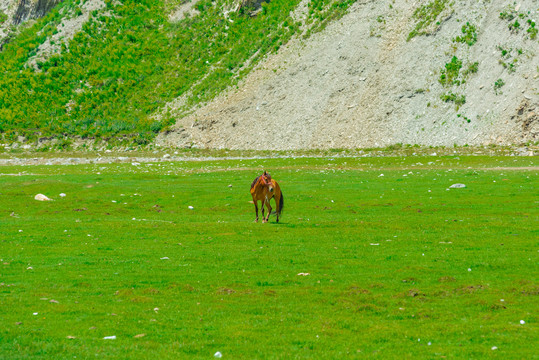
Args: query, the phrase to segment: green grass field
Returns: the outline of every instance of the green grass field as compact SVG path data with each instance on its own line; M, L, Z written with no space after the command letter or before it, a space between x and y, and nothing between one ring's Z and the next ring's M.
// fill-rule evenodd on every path
M141 358L213 358L217 351L226 359L281 358L487 358L538 359L539 335L539 171L536 158L467 156L354 158L304 157L283 159L231 160L131 164L0 167L0 359ZM255 224L249 190L250 182L266 168L281 185L285 203L282 223ZM33 200L39 192L55 200L48 203ZM466 189L448 189L453 183L466 183Z

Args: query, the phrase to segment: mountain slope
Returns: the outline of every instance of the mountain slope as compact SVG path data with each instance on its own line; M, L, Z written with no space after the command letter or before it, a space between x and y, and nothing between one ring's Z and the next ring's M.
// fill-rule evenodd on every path
M380 0L160 0L8 0L0 4L0 131L3 142L26 141L45 148L54 140L67 147L74 137L82 139L82 143L102 140L110 144L143 145L156 141L158 145L242 149L287 149L376 147L399 143L431 145L527 143L539 141L539 78L537 20L539 8L535 0L508 1Z
M175 131L157 139L162 144L177 146L192 146L239 149L349 148L385 146L396 143L451 146L455 144L500 144L534 142L539 141L539 89L538 39L534 30L539 8L534 1L522 1L515 5L508 1L422 1L419 7L411 1L357 1L347 15L307 41L296 40L264 63L238 86L189 116L179 120Z

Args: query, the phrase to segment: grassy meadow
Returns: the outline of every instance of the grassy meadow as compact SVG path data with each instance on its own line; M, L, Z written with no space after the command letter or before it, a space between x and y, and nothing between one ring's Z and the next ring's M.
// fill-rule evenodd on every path
M312 157L148 163L0 167L0 359L80 358L213 358L218 351L227 359L280 358L487 358L537 359L539 310L539 178L536 158L521 157L445 156L372 157ZM285 203L281 223L255 223L249 191L250 182L266 168L281 185ZM55 200L42 203L33 199L40 192ZM454 183L465 183L466 188L448 189Z

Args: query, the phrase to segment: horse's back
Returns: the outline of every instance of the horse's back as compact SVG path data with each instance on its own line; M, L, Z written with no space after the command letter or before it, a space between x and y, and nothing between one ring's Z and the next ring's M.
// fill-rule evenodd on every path
M254 200L260 200L264 198L265 196L264 192L265 192L264 186L261 186L257 183L255 183L254 186L251 187L250 192Z
M280 193L281 190L279 184L274 179L270 180L272 181L272 184L276 192L277 190Z

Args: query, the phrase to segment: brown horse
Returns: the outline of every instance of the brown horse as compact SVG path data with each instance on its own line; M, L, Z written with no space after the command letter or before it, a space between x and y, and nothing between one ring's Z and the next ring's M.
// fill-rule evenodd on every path
M251 189L250 190L255 208L256 217L255 222L258 222L258 201L261 201L262 205L261 206L263 222L267 222L271 213L272 208L269 201L273 198L276 204L276 222L279 222L279 217L282 211L284 204L283 196L280 187L276 181L271 178L270 174L264 171L264 173L256 178L251 185ZM267 206L268 213L266 217L264 215L264 206Z

